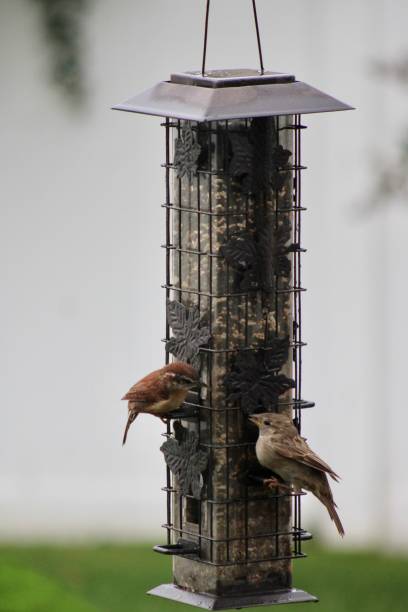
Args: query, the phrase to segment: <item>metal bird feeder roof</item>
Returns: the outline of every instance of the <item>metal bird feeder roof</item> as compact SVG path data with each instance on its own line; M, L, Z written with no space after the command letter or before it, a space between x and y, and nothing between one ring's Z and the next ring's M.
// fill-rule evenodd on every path
M120 104L114 106L113 109L145 114L201 122L254 117L269 117L351 110L350 106L300 81L296 81L293 75L270 72L261 72L254 70L218 70L206 72L203 76L199 71L172 74L170 81L164 81Z

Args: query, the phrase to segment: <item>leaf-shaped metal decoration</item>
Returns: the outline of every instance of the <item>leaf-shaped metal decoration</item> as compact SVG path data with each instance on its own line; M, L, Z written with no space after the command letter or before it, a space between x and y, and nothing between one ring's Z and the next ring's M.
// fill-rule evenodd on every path
M288 181L290 181L291 175L291 167L287 165L292 154L289 150L284 149L281 145L277 145L272 151L271 160L272 168L269 180L272 187L275 191L280 192Z
M229 173L234 178L244 194L255 195L271 187L278 192L282 190L287 179L287 165L292 153L281 145L276 143L277 138L276 129L271 123L261 119L254 119L249 130L242 132L228 132L231 154L231 158L229 166Z
M224 256L227 262L237 273L236 283L239 290L244 291L257 288L267 294L274 292L277 277L289 277L291 270L291 262L287 254L293 251L293 244L289 243L291 236L291 226L288 218L284 216L276 227L268 221L259 224L259 228L253 235L246 231L232 235L228 242L221 247L220 254Z
M232 371L225 377L225 383L228 391L227 400L234 403L240 402L242 410L247 414L269 410L277 404L280 396L288 390L295 387L294 380L281 373L281 369L288 359L289 349L289 338L271 338L266 347L255 351L245 351L238 354L234 360Z
M271 153L271 157L272 165L277 169L284 169L287 165L290 158L292 154L289 150L284 149L282 145L279 144L273 148Z
M187 126L181 128L180 137L176 139L175 146L174 165L177 171L177 177L181 178L187 175L196 174L198 166L198 161L201 153L202 147L196 140L190 124L185 125Z
M244 271L248 270L256 265L258 255L256 246L254 240L249 232L241 232L243 233L234 235L225 245L221 247L222 254L226 257L229 263L237 269Z
M189 363L198 370L200 364L199 351L200 347L208 343L210 336L209 328L203 324L200 318L200 313L198 308L194 306L187 309L181 302L167 300L167 316L169 325L173 333L173 337L168 340L166 344L166 350L180 360Z
M238 290L243 291L260 288L258 264L259 256L256 242L248 231L243 233L233 235L225 245L221 246L220 253L237 273L236 283Z
M241 186L243 193L248 194L252 193L252 187L253 161L254 153L252 145L249 139L248 133L240 132L235 133L231 132L228 134L229 138L232 157L229 166L229 172L232 177L236 179Z
M172 473L177 477L181 495L187 495L192 494L195 499L200 499L203 485L203 478L202 474L206 470L208 462L208 454L199 448L199 439L197 434L183 427L181 423L177 421L174 424L174 429L175 437L167 440L161 447L166 462Z
M289 337L286 336L282 338L275 336L270 336L266 343L266 349L260 349L264 354L264 360L265 366L268 371L272 371L279 372L286 363L289 356Z
M258 242L257 240L259 276L261 289L267 294L271 294L275 290L277 277L282 277L289 278L291 270L291 262L288 256L293 250L293 244L289 243L291 236L291 225L288 217L283 217L277 226L269 222L265 222L258 231Z

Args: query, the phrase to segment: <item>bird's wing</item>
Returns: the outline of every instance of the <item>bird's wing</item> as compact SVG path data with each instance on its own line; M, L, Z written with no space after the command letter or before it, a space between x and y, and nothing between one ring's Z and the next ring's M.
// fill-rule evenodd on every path
M122 399L138 403L142 406L145 405L153 404L168 398L168 391L166 385L162 383L164 382L158 371L150 373L150 374L133 385Z
M312 451L305 440L298 435L291 437L287 437L283 440L276 441L275 439L271 439L270 442L273 447L274 451L284 457L297 461L306 465L319 471L328 473L334 480L338 481L339 477L328 464L323 461L317 454Z
M132 404L132 408L137 409L142 409L149 406L153 404L157 401L157 397L153 397L152 393L145 390L130 388L129 392L121 399L130 401Z

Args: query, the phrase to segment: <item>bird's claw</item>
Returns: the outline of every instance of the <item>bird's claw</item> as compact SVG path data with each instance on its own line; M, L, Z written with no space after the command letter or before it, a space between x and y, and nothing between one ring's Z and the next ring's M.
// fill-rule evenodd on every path
M276 488L280 488L280 489L292 492L292 486L284 484L285 483L280 482L277 478L274 478L270 477L272 478L267 478L263 480L263 483L266 487L271 489Z

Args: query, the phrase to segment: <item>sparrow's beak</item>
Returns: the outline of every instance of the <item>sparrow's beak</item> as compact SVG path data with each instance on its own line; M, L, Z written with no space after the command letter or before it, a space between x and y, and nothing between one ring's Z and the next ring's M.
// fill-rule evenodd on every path
M258 416L256 415L252 415L248 417L250 421L254 423L254 424L258 426Z

